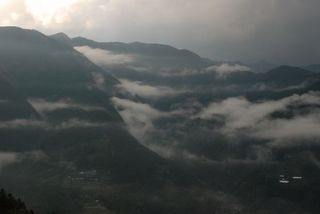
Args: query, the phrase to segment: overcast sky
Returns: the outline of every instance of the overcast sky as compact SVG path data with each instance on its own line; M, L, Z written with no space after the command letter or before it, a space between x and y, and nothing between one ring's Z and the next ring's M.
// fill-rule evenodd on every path
M0 0L0 25L15 25L27 28L33 28L48 34L62 31L72 36L84 36L100 41L120 41L129 42L136 41L162 43L192 50L204 57L208 57L217 60L258 60L262 59L285 64L308 64L320 62L320 0L314 0L53 0Z

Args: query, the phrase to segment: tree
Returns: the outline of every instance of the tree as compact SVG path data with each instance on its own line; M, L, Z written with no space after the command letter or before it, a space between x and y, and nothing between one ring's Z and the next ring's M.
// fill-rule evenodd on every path
M28 210L26 207L25 203L20 199L19 198L17 199L11 194L6 193L4 189L1 189L0 192L0 213L3 214L33 214L35 213L31 210Z

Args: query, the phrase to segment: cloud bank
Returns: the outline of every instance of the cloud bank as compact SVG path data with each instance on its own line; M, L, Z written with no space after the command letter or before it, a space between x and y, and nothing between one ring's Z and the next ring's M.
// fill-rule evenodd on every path
M237 136L239 133L248 135L257 138L275 141L274 145L285 141L286 143L292 140L291 142L296 143L294 140L309 140L320 139L319 129L320 127L320 112L319 108L320 104L320 94L313 92L301 95L294 95L275 101L264 101L256 103L251 102L242 97L235 97L226 99L220 102L216 102L212 103L198 114L197 117L207 120L211 120L216 119L225 121L222 130L226 135ZM284 117L271 118L271 114L277 112L281 114L290 109L288 108L294 108L293 114L290 118ZM303 110L301 106L310 106L308 110Z
M310 114L306 116L299 116L292 119L291 120L287 119L283 119L271 121L264 121L253 134L253 136L266 139L270 139L274 141L271 145L278 146L283 146L282 143L284 141L286 142L286 146L292 144L302 144L307 142L311 140L313 144L314 143L319 143L320 135L319 131L320 129L320 113ZM306 140L306 142L297 142L294 140Z

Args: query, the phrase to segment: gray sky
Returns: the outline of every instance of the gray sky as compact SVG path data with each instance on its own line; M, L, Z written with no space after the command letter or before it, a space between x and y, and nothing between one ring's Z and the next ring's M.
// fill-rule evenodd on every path
M192 50L203 56L218 60L255 60L264 59L278 63L303 64L320 63L320 7L320 0L54 0L0 0L0 25L15 25L27 28L33 28L48 34L62 31L72 36L80 35L100 41L121 41L128 42L137 41L163 43Z

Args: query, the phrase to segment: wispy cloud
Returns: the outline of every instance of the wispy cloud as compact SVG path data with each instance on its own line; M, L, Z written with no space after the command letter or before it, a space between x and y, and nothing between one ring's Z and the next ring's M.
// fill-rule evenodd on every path
M162 86L153 86L147 85L141 82L135 81L131 81L124 79L120 79L121 84L118 85L117 88L130 94L148 98L158 98L164 96L172 96L181 93L182 91L175 90L171 88Z
M247 66L239 64L232 64L224 63L220 65L211 66L206 69L208 71L215 71L217 74L218 78L224 78L230 74L237 72L245 71L249 71L252 69Z
M17 154L16 153L6 152L0 152L0 172L5 166L18 162Z
M319 139L320 137L319 131L320 125L320 111L316 106L320 106L320 94L311 92L307 94L290 96L276 101L267 101L255 103L249 101L242 97L229 98L220 102L211 103L208 107L204 109L196 116L206 120L217 119L222 119L225 123L222 129L223 133L233 136L237 136L238 133L245 134L253 137L272 140L277 142L292 139ZM295 106L299 109L300 105L310 105L312 109L306 112L302 115L298 114L298 110L293 113L296 114L289 118L273 118L269 115L275 112L282 112L288 110L289 105L291 107Z
M115 106L126 123L131 134L144 143L146 137L148 133L153 130L153 120L169 115L167 113L159 111L153 108L149 104L138 103L130 100L117 98L118 97L113 97L111 100Z
M100 73L92 73L92 75L94 83L95 86L100 89L103 90L105 86L105 77Z
M5 167L12 164L24 161L24 160L39 161L40 161L49 157L42 151L38 150L33 150L35 151L21 152L4 152L0 151L0 171Z
M49 125L45 122L40 120L30 119L14 119L16 120L5 121L1 121L0 124L0 129L11 129L28 128L49 128Z
M109 66L122 65L126 65L130 64L134 62L134 58L132 55L122 54L113 53L113 52L97 48L93 48L86 46L77 46L79 47L75 47L75 49L83 54L96 64L102 66Z
M252 103L244 98L242 97L237 97L233 98L229 98L220 102L216 103L212 103L199 114L198 116L203 119L211 119L216 118L220 116L224 117L226 124L226 129L230 131L235 131L236 129L247 128L253 127L255 124L264 118L269 114L277 110L281 110L286 106L286 102L276 101L269 101L261 103Z
M93 122L76 118L72 118L57 124L52 124L46 121L31 119L18 119L7 121L1 121L0 124L0 129L34 129L55 130L59 130L77 128L101 127L108 125L108 123L97 122Z
M53 127L55 129L63 129L80 128L87 128L102 127L108 125L108 123L97 122L93 122L84 120L80 120L76 118L72 118L74 119L70 119L66 121L65 121L58 125Z
M65 109L76 109L86 111L104 111L106 110L102 107L89 105L78 103L70 99L62 99L55 101L50 101L42 99L30 99L28 100L31 104L37 111L45 113L46 112L51 112L56 110Z
M320 135L320 112L315 113L304 116L300 116L289 119L266 120L259 124L252 134L255 137L269 139L273 141L270 145L277 146L287 146L306 143L319 143Z
M176 147L175 145L169 145L151 144L153 143L145 145L149 148L149 149L160 155L162 157L168 159L176 159L189 161L193 161L207 163L212 163L213 161L203 156L200 156L193 154L190 152L184 149Z

